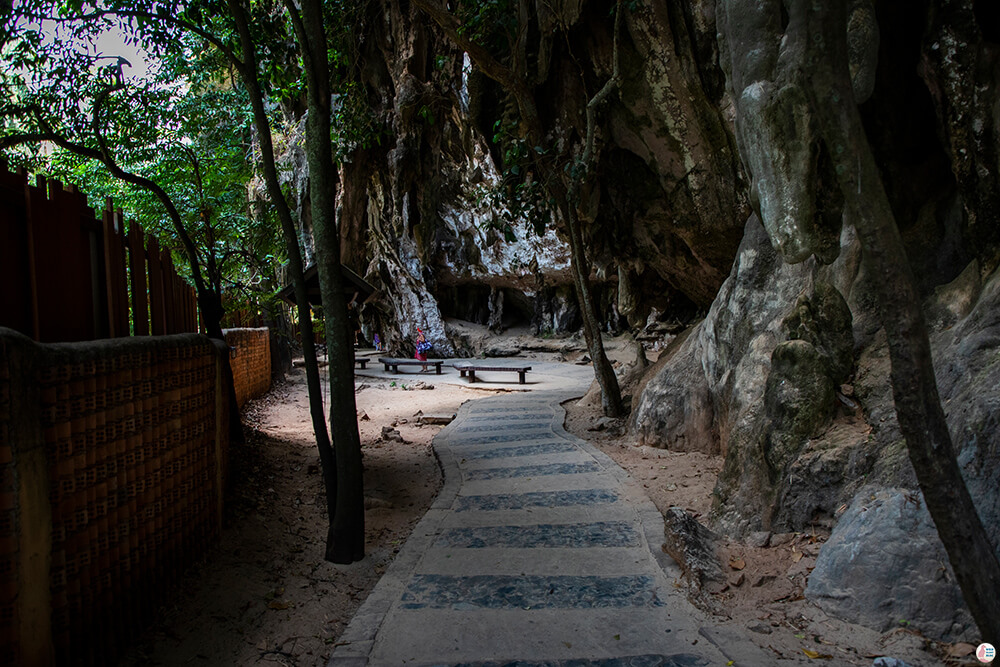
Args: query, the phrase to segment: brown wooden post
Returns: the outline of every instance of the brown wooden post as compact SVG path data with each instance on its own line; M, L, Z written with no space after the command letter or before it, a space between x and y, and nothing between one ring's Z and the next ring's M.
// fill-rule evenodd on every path
M107 298L108 332L109 337L129 336L127 291L126 284L124 248L123 238L124 234L124 223L121 211L113 211L112 202L108 197L102 220L103 224L105 277Z
M195 291L192 286L187 285L188 303L189 331L193 333L199 333L197 301Z
M30 302L32 325L32 338L36 341L40 341L41 327L39 313L38 284L38 264L34 238L36 229L34 222L36 218L36 202L40 192L44 192L45 182L43 176L36 176L36 182L34 187L28 182L25 173L24 198L26 210L26 232L28 259L30 271Z
M121 335L115 315L115 301L116 295L114 285L115 280L114 273L114 234L113 203L109 196L105 201L105 208L102 215L102 229L101 234L103 242L102 252L103 256L103 268L102 275L106 300L105 312L107 331L107 335L110 339Z
M131 293L133 330L135 335L149 335L150 331L149 323L147 289L146 254L143 231L134 223L129 226L128 244L129 252L129 270L131 281Z
M152 335L166 335L166 320L164 286L164 270L161 264L161 254L158 242L155 237L150 237L147 252L149 267L150 299L151 329Z
M163 269L163 282L165 325L165 329L164 333L169 334L177 333L176 327L175 290L176 275L172 262L172 257L169 251L165 249L160 252L160 262Z
M119 331L118 336L129 336L131 332L129 322L129 306L126 245L127 241L124 214L120 209L115 212L115 231L114 235L115 243L115 267L116 315Z

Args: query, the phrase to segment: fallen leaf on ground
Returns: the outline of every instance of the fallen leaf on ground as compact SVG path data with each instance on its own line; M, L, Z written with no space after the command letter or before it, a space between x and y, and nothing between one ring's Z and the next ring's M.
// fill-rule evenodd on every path
M746 564L745 560L742 557L734 556L730 558L729 563L730 567L735 570L741 570L745 568Z
M275 610L286 610L292 607L292 603L287 601L283 601L273 600L268 605L269 608Z
M818 652L807 649L802 649L804 654L811 659L831 659L834 657L831 655L818 653Z
M794 551L792 557L793 562L799 562L802 558L804 554L800 551Z
M975 651L975 647L973 645L966 643L957 643L948 648L947 655L954 658L963 657L970 655Z

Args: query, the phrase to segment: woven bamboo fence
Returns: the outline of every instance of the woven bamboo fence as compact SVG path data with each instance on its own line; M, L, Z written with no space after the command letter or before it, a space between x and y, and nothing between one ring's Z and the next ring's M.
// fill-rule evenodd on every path
M271 358L269 336L269 329L264 328L245 329L228 329L223 331L225 339L231 350L230 363L237 403L241 409L249 399L260 397L271 388Z
M115 661L119 645L147 625L165 589L177 585L180 575L220 533L228 451L227 413L222 362L226 349L203 336L188 334L151 338L142 337L81 343L40 345L11 330L0 328L0 664L107 664Z

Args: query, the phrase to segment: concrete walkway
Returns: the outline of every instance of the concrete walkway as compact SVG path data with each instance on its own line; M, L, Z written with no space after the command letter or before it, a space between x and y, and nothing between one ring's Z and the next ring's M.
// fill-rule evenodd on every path
M434 446L444 468L445 484L439 496L343 634L329 664L335 667L362 665L574 666L661 665L762 665L759 649L743 639L719 636L674 584L680 572L662 551L663 523L660 513L618 465L601 452L564 431L561 402L583 391L563 389L510 394L465 403L456 420L435 437Z

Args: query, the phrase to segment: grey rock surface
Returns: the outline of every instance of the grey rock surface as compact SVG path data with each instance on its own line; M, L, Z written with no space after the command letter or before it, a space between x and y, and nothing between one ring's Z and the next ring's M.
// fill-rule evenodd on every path
M709 384L701 365L701 324L691 334L680 340L665 353L664 362L656 365L660 368L669 363L670 372L656 375L637 398L632 424L640 445L659 447L677 451L697 451L714 454L719 452L718 432L714 424L713 404Z
M970 615L964 605L945 552L920 494L902 489L868 490L859 493L841 518L829 540L822 548L805 592L806 597L832 615L883 631L902 625L920 631L926 636L947 641L971 641L976 631Z

